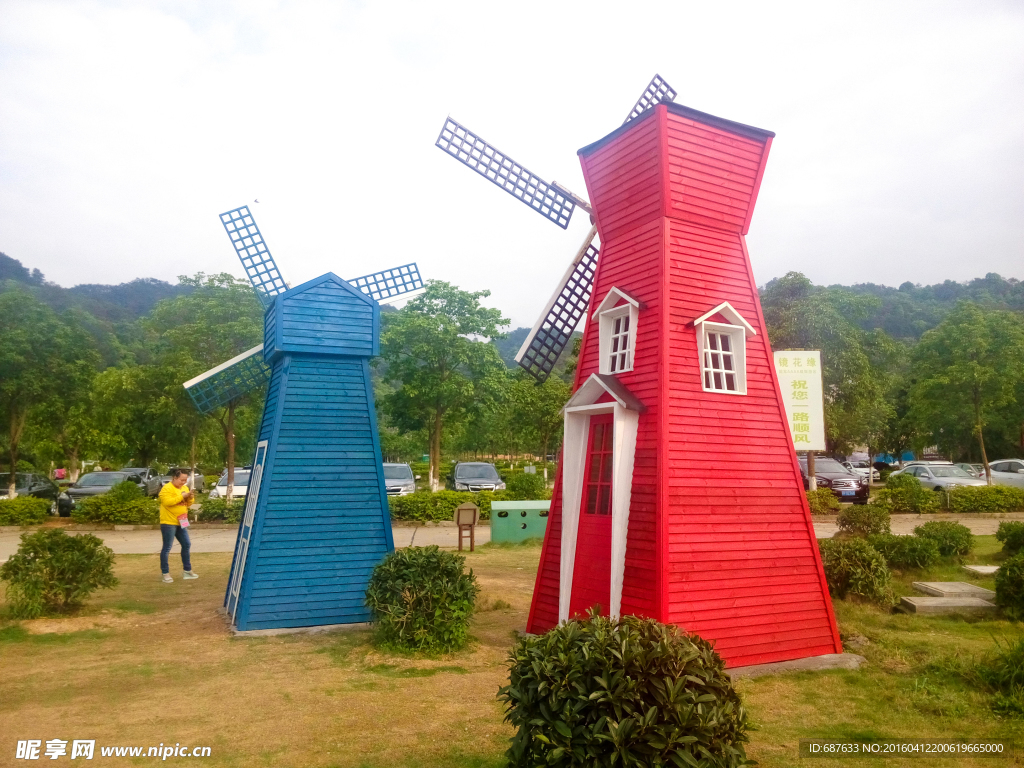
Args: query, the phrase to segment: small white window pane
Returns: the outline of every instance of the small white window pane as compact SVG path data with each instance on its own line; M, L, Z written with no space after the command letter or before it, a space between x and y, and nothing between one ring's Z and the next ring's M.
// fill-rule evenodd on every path
M733 371L733 360L732 355L724 355L723 357L724 369L727 371Z
M621 331L621 325L622 319L617 317L614 321L614 326L613 333L618 335Z
M727 352L731 351L730 340L730 336L723 334L721 336L721 346L722 350Z
M619 352L619 337L612 337L612 353Z
M629 331L629 315L625 315L622 319L622 330L624 333Z
M736 391L735 380L735 374L727 373L725 376L726 384L726 388L731 391Z
M713 375L714 383L714 389L722 389L722 378L721 373L716 371Z
M717 334L711 333L709 335L709 348L713 350L718 350L718 343Z

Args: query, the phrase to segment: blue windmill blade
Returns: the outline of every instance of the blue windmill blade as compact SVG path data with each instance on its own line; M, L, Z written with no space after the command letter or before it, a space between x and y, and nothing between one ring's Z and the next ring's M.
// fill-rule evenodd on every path
M247 206L241 207L221 214L220 219L229 236L247 274L264 306L269 306L273 297L287 290L287 286L283 280L275 262Z
M424 288L416 262L406 265L348 280L348 283L379 303L388 301L394 297Z
M265 363L263 357L264 344L260 344L251 349L184 383L184 387L190 396L200 413L206 414L251 391L265 385L270 375L270 369Z

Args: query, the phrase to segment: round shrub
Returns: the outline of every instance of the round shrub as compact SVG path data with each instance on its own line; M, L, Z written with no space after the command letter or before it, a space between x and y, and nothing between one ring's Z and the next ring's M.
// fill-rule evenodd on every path
M841 505L833 492L826 488L805 491L807 498L811 514L835 514L840 511Z
M834 597L843 598L850 594L858 595L868 600L890 606L894 601L891 589L891 574L883 556L864 539L855 538L846 540L822 539L818 541L829 591Z
M366 603L373 612L378 642L382 647L408 651L449 652L463 647L468 639L468 625L479 590L473 570L464 573L465 557L441 550L437 546L401 548L388 555L373 571L366 594Z
M1003 552L1009 555L1013 555L1024 549L1024 522L1020 521L1001 521L996 533L996 539L1003 544Z
M539 474L528 474L524 472L510 475L506 482L506 488L507 500L538 500L551 497L545 486L544 477Z
M874 504L866 504L864 505L852 505L844 509L837 518L837 525L841 531L863 536L890 532L890 514L886 507Z
M897 490L906 489L911 490L922 487L918 478L909 474L901 473L899 474L893 474L887 477L886 482L886 488L893 490Z
M995 601L1008 616L1016 620L1024 620L1024 552L1011 557L1004 561L995 574L996 596Z
M924 489L916 477L906 474L889 475L885 487L875 495L874 503L889 507L891 514L919 514L933 512L939 509L942 501L941 495Z
M60 612L72 609L80 605L88 595L98 588L111 588L118 583L112 572L114 553L98 538L89 534L70 536L60 529L44 529L32 534L23 534L18 552L0 567L0 580L7 581L7 595L12 615L17 618L35 618L47 611Z
M914 535L935 541L941 556L968 555L974 546L974 539L969 528L959 523L950 521L930 521L914 528Z
M748 726L746 713L720 658L707 641L656 621L627 616L616 621L593 615L586 621L569 621L538 637L520 637L510 652L510 681L497 695L506 707L505 720L518 730L506 755L511 766L690 766L729 767L746 765L745 748Z
M940 557L938 546L932 539L913 536L899 536L888 533L882 533L869 536L868 543L882 554L889 566L901 570L926 568L936 563Z
M233 498L229 506L225 498L207 498L202 501L196 520L200 522L211 522L240 523L244 510L245 498Z
M45 522L48 517L51 504L48 500L27 496L23 496L12 499L0 500L0 525L30 525Z

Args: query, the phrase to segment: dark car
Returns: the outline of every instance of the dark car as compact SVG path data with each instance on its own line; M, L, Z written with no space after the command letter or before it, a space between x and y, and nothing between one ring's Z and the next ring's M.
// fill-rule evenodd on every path
M146 496L156 496L162 487L158 473L152 468L125 467L120 469L121 472L137 475L141 478L142 482L141 486Z
M447 486L449 490L477 492L482 491L504 490L506 486L502 480L496 468L493 464L481 462L460 462L455 465L451 474L448 478Z
M188 482L188 486L193 492L202 493L205 489L205 477L200 471L195 471L194 478L191 474ZM167 474L160 474L157 493L171 480L171 475Z
M75 483L67 487L62 495L67 497L72 505L77 503L86 498L109 492L114 485L126 481L134 481L145 494L146 489L142 479L139 475L123 471L97 471L84 475Z
M815 464L815 472L818 488L829 488L840 501L852 502L856 504L866 504L869 496L869 487L867 478L850 472L837 461L827 457L816 457ZM804 481L805 490L809 486L806 457L801 455L799 461Z
M60 493L58 486L44 475L33 473L20 473L16 473L15 489L17 496L30 496L51 501L50 514L57 514L59 509L58 500ZM0 475L0 499L7 499L8 493L9 475L5 474ZM60 510L62 515L67 515L64 511Z

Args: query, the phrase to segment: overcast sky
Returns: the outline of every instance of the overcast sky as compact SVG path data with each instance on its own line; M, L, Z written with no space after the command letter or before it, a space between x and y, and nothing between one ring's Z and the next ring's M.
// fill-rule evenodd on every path
M248 202L286 279L294 285L330 270L346 278L416 260L424 276L492 293L490 301L517 325L530 325L587 231L583 214L564 232L433 147L448 114L541 176L586 194L575 150L616 129L656 71L678 91L677 103L777 132L748 240L758 283L796 269L818 283L963 281L991 272L1024 279L1024 2L741 3L675 2L560 3L408 2L143 2L0 2L0 250L62 285L224 271L243 274L216 214Z

